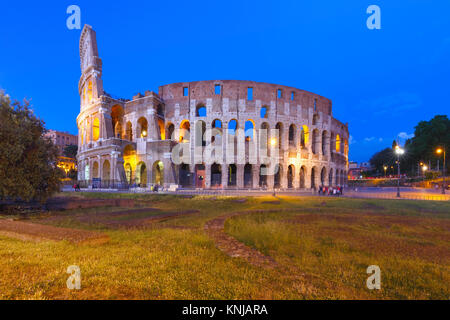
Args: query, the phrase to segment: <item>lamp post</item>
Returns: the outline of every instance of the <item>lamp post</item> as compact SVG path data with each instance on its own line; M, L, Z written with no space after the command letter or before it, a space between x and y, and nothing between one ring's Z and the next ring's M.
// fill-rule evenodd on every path
M397 166L398 172L397 189L397 197L400 198L400 155L404 154L404 149L401 149L397 144L395 147L395 152L397 155Z
M423 182L425 179L425 173L428 169L428 166L424 165L422 166L423 176Z
M446 158L446 153L445 146L441 148L438 148L436 151L437 154L439 154L443 153L443 162L442 173L443 179L442 190L442 194L445 194L445 182Z
M386 172L388 167L386 166L382 167L384 168L385 176L385 180L387 176L386 177Z

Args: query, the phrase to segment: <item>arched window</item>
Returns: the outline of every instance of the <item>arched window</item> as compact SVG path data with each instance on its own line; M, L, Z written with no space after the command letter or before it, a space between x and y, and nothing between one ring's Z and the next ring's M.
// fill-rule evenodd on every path
M122 124L124 112L122 107L120 105L116 105L112 107L111 111L112 127L114 131L114 137L117 138L121 139L122 133Z
M132 125L131 121L128 121L126 125L126 138L127 140L132 141L133 139L133 134Z
M275 127L278 131L278 145L279 149L282 149L283 145L283 126L281 122L278 122Z
M301 131L301 147L305 148L308 143L309 139L309 130L308 126L304 125L303 124Z
M92 81L89 81L88 86L88 90L87 94L88 98L88 102L91 103L93 98L93 92Z
M100 133L100 122L98 118L95 118L93 122L93 127L92 125L93 131L93 140L96 141L99 139Z
M180 125L180 136L179 138L180 142L189 142L190 138L190 122L187 120L183 120Z
M137 132L137 136L138 136L141 138L146 138L148 135L148 122L146 118L144 117L142 117L138 119L138 126L139 132Z
M250 119L245 122L245 127L244 129L245 133L245 137L246 141L252 140L254 136L254 130L255 128L254 121Z
M177 139L173 136L174 134L174 132L175 128L173 123L169 123L167 124L166 133L166 137L171 140L175 140Z
M289 127L289 145L291 146L295 146L295 142L296 136L295 137L296 129L296 128L294 124L291 124Z
M262 106L260 112L260 117L263 118L268 118L268 107L266 106Z
M198 104L200 105L197 105L196 110L196 117L206 117L207 115L207 111L206 107L202 104Z
M336 136L336 152L341 152L341 143L340 136L338 133Z

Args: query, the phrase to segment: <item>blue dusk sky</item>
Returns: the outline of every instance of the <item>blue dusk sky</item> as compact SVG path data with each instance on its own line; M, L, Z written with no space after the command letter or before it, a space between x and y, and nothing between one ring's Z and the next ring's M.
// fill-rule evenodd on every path
M135 94L147 90L157 91L160 85L176 82L215 79L250 80L288 85L320 94L333 100L333 115L342 122L348 122L351 135L350 148L350 159L359 162L368 160L373 153L385 147L389 147L394 139L410 137L419 120L428 120L438 114L449 114L450 86L450 0L328 1L323 0L269 1L134 1L4 1L1 6L0 33L0 86L14 99L30 98L37 115L45 121L47 128L77 133L76 118L79 111L79 99L77 89L80 71L78 42L81 30L70 30L66 27L67 7L76 3L81 9L81 23L91 25L96 30L99 54L103 62L103 78L105 91L121 97L130 98ZM381 30L368 30L366 23L368 6L373 4L381 7Z

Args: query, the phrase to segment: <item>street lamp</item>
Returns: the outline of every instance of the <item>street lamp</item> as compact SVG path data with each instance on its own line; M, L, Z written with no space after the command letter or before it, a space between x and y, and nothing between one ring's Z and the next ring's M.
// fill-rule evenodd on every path
M423 182L425 179L425 173L428 169L428 166L424 165L422 166L423 176Z
M445 146L443 147L441 149L441 147L436 150L436 153L439 154L443 153L443 162L442 173L443 179L442 190L442 194L445 194L445 180L446 160L446 153Z
M397 145L395 147L395 152L397 155L397 166L398 172L397 189L397 197L400 198L400 155L403 155L405 151Z
M386 178L386 172L388 167L386 166L382 167L384 168L385 176L385 180Z

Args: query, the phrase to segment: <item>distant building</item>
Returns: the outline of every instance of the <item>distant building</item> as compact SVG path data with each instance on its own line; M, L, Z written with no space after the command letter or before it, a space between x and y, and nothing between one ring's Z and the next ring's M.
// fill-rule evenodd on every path
M48 130L44 135L44 137L50 138L53 142L58 147L60 151L60 155L58 158L58 162L57 166L63 170L67 175L70 170L77 170L77 163L76 159L64 156L63 153L64 148L69 145L78 145L78 135L73 135L67 132L62 132L54 130Z
M78 137L77 135L73 135L67 132L63 132L54 130L48 130L44 135L44 137L50 138L53 142L56 145L60 148L61 152L63 151L66 146L71 145L78 145Z
M369 162L361 162L358 166L358 163L356 162L349 162L349 167L348 178L351 179L359 179L362 177L362 173L368 171L372 170L372 167Z

